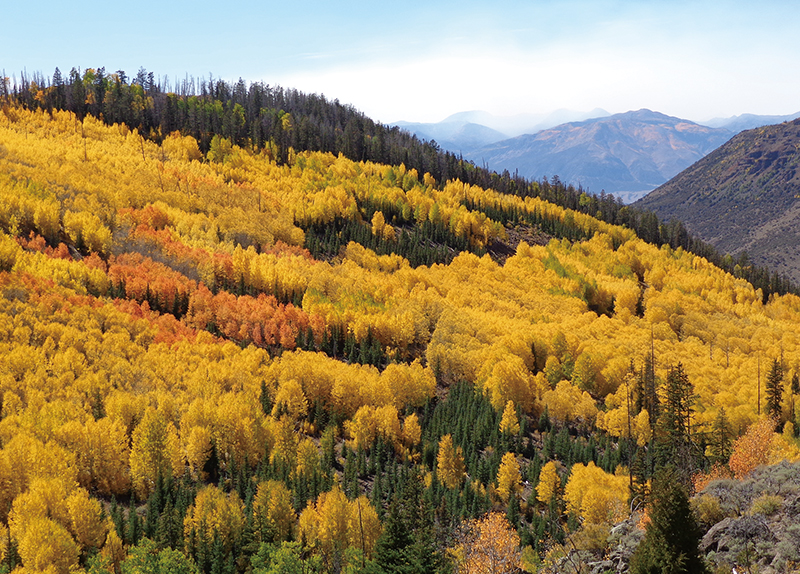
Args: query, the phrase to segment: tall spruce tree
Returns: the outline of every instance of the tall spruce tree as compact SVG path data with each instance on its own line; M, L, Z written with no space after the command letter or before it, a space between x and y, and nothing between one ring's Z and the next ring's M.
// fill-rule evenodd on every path
M694 411L693 404L696 398L693 387L680 362L675 367L671 368L665 383L665 398L662 412L659 418L656 433L656 462L659 467L668 466L673 466L684 473L684 479L688 481L688 475L694 467L694 462L692 458L691 419Z
M653 488L649 504L650 512L650 521L647 527L645 537L631 558L630 567L631 574L705 574L709 571L698 548L702 533L691 510L687 492L673 471L660 471L653 480Z
M406 481L402 490L396 491L385 516L383 532L377 543L375 562L383 572L393 574L428 574L442 571L445 562L435 538L432 510L423 495L423 485L421 476L415 471Z
M783 391L783 382L784 376L782 364L778 359L774 359L768 375L765 388L766 398L766 405L767 415L773 418L777 421L781 415L781 406Z

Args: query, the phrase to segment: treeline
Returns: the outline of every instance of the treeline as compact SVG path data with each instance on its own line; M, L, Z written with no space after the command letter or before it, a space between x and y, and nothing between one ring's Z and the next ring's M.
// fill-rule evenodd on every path
M429 173L439 182L456 179L466 183L524 197L539 197L563 207L586 213L606 222L630 227L644 240L655 245L669 244L673 249L681 247L748 281L762 291L764 302L771 294L800 293L800 288L788 278L761 266L753 265L744 252L736 258L718 252L713 246L692 236L680 221L661 222L654 213L623 205L620 199L610 194L589 195L580 187L563 184L556 175L551 180L533 181L505 171L501 174L477 166L450 152L442 150L435 141L422 141L410 133L375 122L353 107L325 97L257 82L248 84L242 79L230 84L221 79L188 77L171 85L167 77L160 78L142 68L131 78L122 69L109 74L104 68L80 70L72 68L66 78L57 67L51 79L38 72L29 77L22 72L19 82L0 81L0 95L31 109L70 110L81 118L88 114L102 118L107 122L124 124L157 141L175 131L195 137L203 153L208 152L214 135L219 135L240 146L267 150L280 162L289 161L292 151L318 151L342 154L355 161L370 161L391 165L403 164L421 174Z

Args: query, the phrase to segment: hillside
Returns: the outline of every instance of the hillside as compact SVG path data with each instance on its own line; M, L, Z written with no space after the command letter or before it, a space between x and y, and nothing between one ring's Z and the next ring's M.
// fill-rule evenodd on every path
M616 546L614 524L645 528L629 510L658 471L680 459L680 482L734 473L739 481L758 464L800 459L794 434L797 366L800 361L800 297L775 293L772 297L678 245L652 245L630 228L605 221L604 203L579 194L574 210L533 195L512 194L408 168L284 145L276 140L234 142L223 133L203 132L207 142L179 131L160 133L58 109L27 109L8 98L0 114L0 534L3 565L66 574L73 572L164 571L193 573L392 572L415 563L415 572L486 572L485 550L500 551L507 564L534 572L564 571L563 560L602 561ZM529 187L571 202L568 187ZM658 219L642 216L642 228L660 235ZM289 117L275 137L294 137ZM747 441L755 434L763 440L759 451ZM764 412L785 426L779 435Z
M789 122L742 132L717 150L690 167L637 203L644 208L653 210L663 219L677 218L684 222L688 230L722 250L733 254L746 252L752 261L769 267L800 281L800 151L800 119Z
M489 145L465 156L480 165L486 165L495 170L517 171L525 177L536 178L557 176L561 181L598 193L602 190L622 196L626 201L631 201L661 184L723 143L732 135L727 130L707 128L694 123L647 110L640 110L585 121L565 124L530 135L526 135Z

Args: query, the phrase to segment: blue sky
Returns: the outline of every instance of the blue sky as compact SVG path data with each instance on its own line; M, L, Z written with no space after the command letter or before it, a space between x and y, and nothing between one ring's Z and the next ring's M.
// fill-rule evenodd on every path
M599 107L615 113L644 107L697 121L746 113L787 114L800 111L800 3L796 0L762 0L758 2L691 0L575 0L411 1L395 3L369 1L227 2L140 0L134 3L92 0L23 2L4 1L0 56L0 67L9 77L24 69L51 75L57 65L64 74L72 67L100 67L134 74L141 67L172 79L187 75L261 81L318 93L350 103L378 121L438 121L455 112L480 109L499 115L548 112L561 108L584 111Z

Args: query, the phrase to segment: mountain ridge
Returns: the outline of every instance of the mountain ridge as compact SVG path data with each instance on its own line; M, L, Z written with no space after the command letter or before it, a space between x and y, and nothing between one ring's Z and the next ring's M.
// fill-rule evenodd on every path
M581 186L596 194L602 190L629 198L653 189L727 140L732 134L726 130L710 128L693 122L644 109L609 116L564 124L534 134L521 136L487 146L466 156L477 164L497 170L519 171L522 176L537 178L557 176L566 183Z
M657 189L634 205L652 210L663 220L675 218L684 222L688 230L722 250L732 253L746 251L753 260L795 278L800 278L800 151L800 118L788 122L741 132L728 142Z

